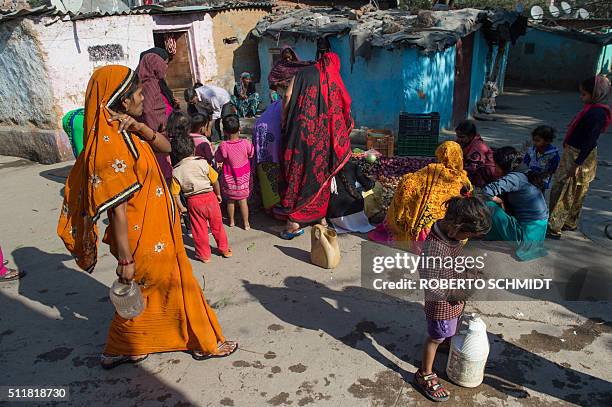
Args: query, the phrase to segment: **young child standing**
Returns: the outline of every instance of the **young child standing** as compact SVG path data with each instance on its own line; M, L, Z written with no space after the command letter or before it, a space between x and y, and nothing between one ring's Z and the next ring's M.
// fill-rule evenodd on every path
M428 336L424 347L423 358L421 367L415 374L415 383L431 401L448 401L450 394L439 381L438 377L433 371L433 366L438 346L447 339L455 335L459 318L463 311L465 302L455 297L452 292L444 290L426 290L424 307ZM423 256L447 258L451 257L455 258L461 255L465 240L474 237L485 235L491 227L491 220L490 213L484 201L477 197L465 196L456 196L447 201L447 211L445 217L434 224L425 242ZM436 268L441 265L433 263L432 268L421 268L419 271L421 279L433 280L461 278L461 274L457 273L453 268Z
M543 192L549 188L552 176L558 168L560 161L560 154L558 149L551 144L555 137L555 130L549 126L537 126L532 133L532 139L533 145L525 154L523 162L529 169L528 176L531 182Z
M249 212L247 200L250 194L251 172L251 165L250 161L254 155L254 148L250 140L244 139L240 139L240 122L237 115L230 115L222 118L223 130L227 141L222 141L215 154L215 159L218 166L223 164L223 178L222 189L224 197L228 200L227 206L230 223L230 227L235 226L235 203L238 202L243 220L245 230L250 230L249 219Z
M214 147L210 140L212 133L212 121L210 116L206 113L197 113L191 116L191 131L190 135L194 141L195 147L195 155L206 159L209 165L213 165Z
M208 229L209 225L219 250L224 257L230 257L232 253L223 225L220 204L222 200L216 171L201 157L195 156L195 145L192 138L187 136L180 136L172 139L171 144L172 150L171 154L173 161L177 164L173 167L171 189L176 202L182 213L188 212L191 223L196 255L199 260L205 263L210 262L211 252L209 241ZM187 199L187 210L182 204L179 198L181 191Z

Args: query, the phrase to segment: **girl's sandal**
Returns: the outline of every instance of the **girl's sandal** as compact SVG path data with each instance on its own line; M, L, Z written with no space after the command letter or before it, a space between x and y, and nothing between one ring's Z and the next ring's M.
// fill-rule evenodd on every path
M0 277L0 282L6 282L15 281L20 279L25 276L26 272L8 268L8 272L1 276Z
M120 355L114 356L106 355L102 354L100 360L101 367L107 370L112 369L122 364L128 363L132 364L136 364L141 362L148 358L149 355L132 356Z
M209 354L201 352L195 351L192 352L192 357L196 360L201 361L213 358L217 358L226 357L230 355L235 352L238 348L238 343L231 341L226 341L218 344L217 353L213 354Z
M229 258L232 257L233 253L231 248L226 251L227 252L222 252L222 256L225 258Z
M440 382L435 372L427 375L423 375L419 369L414 376L414 383L422 392L427 398L435 402L441 402L448 401L450 396L448 392Z

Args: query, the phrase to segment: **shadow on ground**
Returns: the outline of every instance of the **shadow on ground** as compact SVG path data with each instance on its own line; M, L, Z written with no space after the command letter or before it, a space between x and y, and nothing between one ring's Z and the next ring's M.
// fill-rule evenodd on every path
M0 342L3 350L0 356L4 384L17 385L57 385L68 386L74 405L85 405L86 401L115 399L118 405L144 405L154 401L166 405L175 405L189 398L170 383L162 382L144 367L135 365L124 365L110 371L103 370L99 365L99 356L103 349L109 324L114 311L108 297L108 288L85 273L68 268L64 264L70 257L64 254L47 253L33 247L25 247L14 250L13 255L16 265L28 273L19 283L19 298L13 298L0 291L0 307L4 310L0 315L0 324L12 327L0 333Z
M379 292L349 285L341 290L334 290L311 279L300 277L289 277L284 280L285 287L270 287L243 281L244 288L270 312L286 323L309 330L320 330L346 345L361 351L384 366L400 374L405 381L412 381L412 373L401 368L393 359L397 358L419 367L423 342L426 330L422 307L419 303L404 301ZM552 362L496 335L490 335L491 350L488 361L484 383L476 389L468 389L450 385L449 389L465 405L466 401L482 395L503 400L511 399L524 400L533 395L530 391L546 394L555 398L582 405L605 405L612 388L612 384L604 380ZM378 386L388 386L379 374L374 382L369 378L370 374L364 373L364 377L347 390L355 396L376 397L383 392ZM435 369L444 378L446 355L438 354ZM400 320L406 322L398 324L398 311L404 316ZM398 389L387 389L389 394L397 394ZM388 356L378 348L383 348L393 356Z

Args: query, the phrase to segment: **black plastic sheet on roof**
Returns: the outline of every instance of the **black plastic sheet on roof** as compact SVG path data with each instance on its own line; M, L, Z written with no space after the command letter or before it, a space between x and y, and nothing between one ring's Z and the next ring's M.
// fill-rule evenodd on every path
M493 10L464 9L449 11L428 11L431 25L425 26L417 16L402 10L386 10L367 13L358 18L352 10L344 8L312 8L292 11L264 17L252 32L255 36L272 38L279 41L282 37L308 38L312 39L322 35L337 35L350 34L354 48L367 50L374 47L391 49L401 47L417 47L426 52L441 51L456 44L458 39L484 27L489 37L500 36L505 40L511 40L510 27L519 21L519 13L502 10Z

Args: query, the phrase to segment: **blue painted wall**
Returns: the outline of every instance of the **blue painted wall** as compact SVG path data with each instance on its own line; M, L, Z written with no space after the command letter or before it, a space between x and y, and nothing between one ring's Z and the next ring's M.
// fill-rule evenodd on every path
M567 37L533 28L529 28L526 35L520 38L510 52L506 77L507 82L521 86L530 86L557 89L575 89L581 80L595 73L596 66L601 54L601 46L572 39Z
M489 45L484 36L480 31L475 33L473 54L472 59L470 97L469 112L475 112L476 106L482 95L482 90L487 78L487 74L490 68L487 66L488 62Z
M602 47L602 49L599 57L597 66L596 71L598 73L608 74L612 72L612 44ZM607 32L612 34L612 29L608 29Z
M370 59L356 58L355 64L351 68L350 61L350 44L348 36L331 38L332 47L339 55L342 63L341 74L353 101L352 110L357 126L393 129L395 133L398 128L399 112L422 113L439 112L441 116L441 126L452 129L455 56L455 47L451 47L444 51L430 54L425 54L414 48L388 49L374 48ZM302 60L314 59L316 48L314 43L303 39L296 42L286 39L278 43L270 38L262 38L259 43L259 52L261 67L261 89L264 100L269 100L267 77L273 61L269 50L289 45L293 47ZM472 66L470 105L470 113L474 109L481 96L482 87L486 81L488 45L482 33L476 32Z

